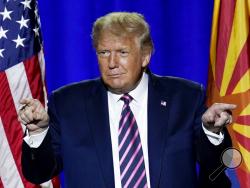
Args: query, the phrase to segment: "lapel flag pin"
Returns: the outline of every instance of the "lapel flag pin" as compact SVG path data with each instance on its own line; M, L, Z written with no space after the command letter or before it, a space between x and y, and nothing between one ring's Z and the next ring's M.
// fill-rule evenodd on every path
M166 101L161 100L161 106L166 106Z

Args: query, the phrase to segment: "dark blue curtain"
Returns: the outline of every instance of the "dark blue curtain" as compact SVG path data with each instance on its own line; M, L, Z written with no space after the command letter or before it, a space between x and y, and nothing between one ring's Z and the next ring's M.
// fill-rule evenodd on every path
M212 15L213 5L213 1L192 0L188 1L184 0L108 0L77 0L73 1L65 0L40 0L39 4L44 42L47 77L47 83L49 92L65 84L85 79L89 79L99 76L99 73L95 53L92 47L90 35L93 22L100 16L113 11L135 11L143 14L150 25L156 50L150 65L152 72L162 75L169 75L182 77L202 83L206 86L209 57L209 45Z
M181 77L193 80L201 83L206 86L208 70L210 35L213 6L213 1L193 0L116 0L76 0L72 1L66 0L40 0L39 4L43 35L46 65L46 75L48 88L49 92L63 85L80 80L93 78L99 76L99 73L95 53L92 47L90 35L93 22L99 17L107 13L114 11L135 11L143 14L151 27L152 35L156 50L152 58L150 66L152 72L162 75L168 75Z

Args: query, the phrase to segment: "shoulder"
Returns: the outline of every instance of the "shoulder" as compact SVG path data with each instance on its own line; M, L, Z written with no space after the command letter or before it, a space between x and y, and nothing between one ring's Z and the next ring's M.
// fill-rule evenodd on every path
M152 75L152 82L160 87L162 88L160 89L165 89L173 91L183 91L181 90L190 91L203 91L204 89L202 85L202 84L186 79L178 77L168 76L161 76L153 74Z
M70 96L71 98L79 95L83 97L86 96L86 97L94 93L96 89L103 86L102 82L100 78L96 78L96 79L85 80L78 82L68 84L61 87L53 91L51 95L56 96L61 96L65 97Z
M203 112L205 108L206 93L204 87L199 83L189 80L183 78L168 76L164 76L152 75L151 80L149 83L149 85L151 81L151 85L149 88L154 91L156 90L161 94L159 95L164 96L174 103L176 105L181 104L181 107L184 108L184 106L188 107L192 106L194 110L195 109L201 109Z

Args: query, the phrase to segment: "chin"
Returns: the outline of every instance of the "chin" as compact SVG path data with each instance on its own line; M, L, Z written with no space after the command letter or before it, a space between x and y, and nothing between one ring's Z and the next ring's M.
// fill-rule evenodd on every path
M120 94L127 93L127 89L126 89L120 85L110 84L112 85L108 85L109 92L110 91L113 93Z

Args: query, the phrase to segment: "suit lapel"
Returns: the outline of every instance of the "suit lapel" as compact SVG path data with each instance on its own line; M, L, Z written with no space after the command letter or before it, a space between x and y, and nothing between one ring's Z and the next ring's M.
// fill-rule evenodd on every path
M97 87L93 90L89 99L87 99L87 108L88 118L90 123L89 123L93 136L93 137L96 147L98 158L99 159L102 173L105 183L106 187L110 188L115 186L114 185L114 173L113 166L112 149L110 132L109 117L108 108L107 93L105 88L101 82L100 80Z
M169 102L167 96L162 94L161 90L161 86L158 85L157 78L153 75L149 74L148 100L148 148L149 162L150 180L152 188L159 187L160 176L162 165L162 159L164 151L164 146L166 138L166 133L167 127L166 127L168 120L168 114Z

